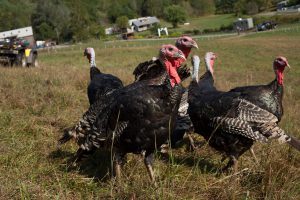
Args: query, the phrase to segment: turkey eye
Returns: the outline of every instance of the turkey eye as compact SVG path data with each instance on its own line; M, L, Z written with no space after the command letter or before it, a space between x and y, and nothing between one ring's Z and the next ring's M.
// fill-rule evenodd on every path
M184 42L187 42L187 39L183 39Z
M173 51L173 48L169 48L169 51Z

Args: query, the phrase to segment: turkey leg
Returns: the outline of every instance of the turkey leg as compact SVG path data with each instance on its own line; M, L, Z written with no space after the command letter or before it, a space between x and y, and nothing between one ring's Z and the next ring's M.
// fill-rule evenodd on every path
M150 177L151 182L155 184L155 178L154 174L153 165L154 158L153 153L150 153L150 154L146 152L144 159L144 162L147 169L148 173Z

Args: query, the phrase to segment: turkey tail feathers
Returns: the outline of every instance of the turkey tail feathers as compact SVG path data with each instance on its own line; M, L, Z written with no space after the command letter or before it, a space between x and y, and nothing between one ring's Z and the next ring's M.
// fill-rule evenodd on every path
M58 140L58 146L60 146L64 144L73 138L74 138L76 137L74 133L71 129L65 129L64 132L63 136Z

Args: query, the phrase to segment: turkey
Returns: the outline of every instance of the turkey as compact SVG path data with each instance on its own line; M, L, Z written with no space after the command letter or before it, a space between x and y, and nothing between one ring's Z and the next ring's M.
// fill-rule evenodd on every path
M191 132L193 129L192 123L187 113L188 103L187 104L188 91L184 88L178 114L176 121L176 126L171 136L171 146L175 146L176 143L181 140L186 132ZM133 73L135 76L135 80L138 81L147 79L153 77L158 73L159 73L165 69L160 65L158 60L155 58L145 62L138 65L135 69ZM191 37L187 36L182 36L177 39L175 43L176 47L180 49L184 54L187 59L192 49L193 48L199 49L197 43ZM183 61L174 64L178 66L177 71L182 81L190 76L189 68L186 65L180 66ZM165 144L163 148L167 147Z
M88 48L84 50L84 54L88 59L91 64L90 77L91 75L91 81L88 87L88 95L91 106L97 99L99 99L103 96L109 95L111 99L114 96L110 94L123 87L121 80L109 74L104 74L96 67L95 58L95 53L93 48ZM163 65L158 58L154 60L145 62L138 65L134 72L136 78L136 82L153 78L162 73L164 73L165 69ZM198 49L197 43L191 38L187 36L184 36L177 39L176 44L182 48L187 55L193 47ZM182 59L177 59L169 61L178 68L178 72L179 76L182 80L186 78L190 75L189 69L185 67L180 67L180 65L186 60ZM59 145L67 142L73 138L76 138L76 132L74 132L74 128L75 127L64 129L64 135L59 141ZM183 121L190 124L191 124L190 119ZM181 105L185 105L182 102ZM188 109L186 106L184 108Z
M141 63L136 67L133 73L135 77L135 81L150 79L165 70L164 69L163 65L162 67L158 59L154 57L152 60ZM192 48L197 48L198 50L198 46L196 42L191 37L187 36L182 36L177 39L175 43L175 46L183 52L186 58L188 58ZM178 61L174 61L177 66L178 70L177 71L181 79L182 80L183 80L189 77L190 75L189 69L185 66L179 66L182 64L183 60L176 60Z
M240 87L235 88L230 90L233 92L241 92L241 98L245 99L272 113L278 118L278 122L280 121L283 113L282 103L283 87L283 71L286 66L290 67L286 58L282 57L279 57L274 60L273 64L273 68L275 72L276 76L275 80L270 83L266 85L260 85ZM217 89L214 86L214 67L213 69L215 58L216 60L216 55L212 52L208 52L205 56L206 69L207 69L206 73L201 77L201 83L199 86L199 90L206 91L213 91ZM257 159L254 152L252 148L249 149L256 162L258 163Z
M189 107L188 112L193 123L195 132L202 135L207 141L209 145L229 157L229 163L222 169L225 170L233 166L235 172L237 169L237 160L243 153L250 149L254 142L257 141L265 143L274 138L281 142L287 143L300 151L300 142L293 137L286 134L277 124L279 120L277 116L265 109L243 98L242 92L236 91L222 92L204 85L207 81L205 73L198 82L197 77L198 66L194 65L193 79L189 87Z
M136 82L114 92L110 95L101 98L94 103L84 115L76 127L76 137L79 148L76 157L79 162L82 157L91 153L96 149L105 146L113 145L115 156L115 169L117 178L121 176L120 168L127 153L141 153L145 156L144 161L152 182L154 179L154 173L152 168L153 158L153 152L169 138L169 134L173 129L175 118L177 114L182 92L182 88L179 84L181 81L176 71L176 67L173 61L176 59L185 59L184 54L173 45L163 45L160 50L159 59L165 68L165 71L154 78L142 81Z
M275 79L267 85L259 85L239 87L230 90L233 92L240 92L243 99L247 100L263 109L264 109L270 112L278 118L278 123L280 122L283 115L283 108L282 104L283 92L283 77L284 77L283 73L286 66L290 68L289 64L286 58L279 56L274 60L273 65L273 69L275 73ZM250 151L256 162L258 163L256 156L253 149L251 147Z
M124 87L122 81L117 77L110 74L106 74L101 72L96 66L95 57L95 52L93 48L86 48L84 51L84 56L86 56L89 61L90 65L90 82L87 89L88 93L88 97L90 105L91 105L97 101L97 99L101 99L101 97L111 95L114 91ZM60 138L59 142L59 146L60 145L67 142L73 138L76 138L76 132L74 132L74 127L70 128L68 128L64 130L64 134L62 138Z
M96 66L95 57L95 52L93 48L86 48L83 55L87 57L89 61L91 66L90 69L90 82L88 86L88 97L90 105L94 103L96 100L102 96L106 95L118 89L123 87L123 84L121 80L117 77L110 74L106 74L101 72Z
M260 85L240 87L235 88L230 91L235 92L240 92L241 94L241 98L245 99L266 110L270 112L278 118L279 123L283 115L283 108L282 104L283 92L283 77L284 77L283 73L286 66L290 67L286 58L284 57L278 57L274 60L273 65L273 69L275 73L275 78L273 81L266 85Z
M192 138L190 134L193 132L193 126L190 118L187 112L188 106L188 90L186 90L186 91L183 95L180 107L184 112L179 112L179 117L178 115L176 127L173 134L172 135L171 140L171 144L172 148L177 142L182 140L185 133L187 133L190 143L192 150L196 150L196 147ZM216 90L214 86L213 69L213 65L217 55L212 52L207 52L205 56L205 61L207 72L203 75L202 80L202 84L197 87L201 87L198 89L207 90ZM199 57L195 55L195 56L192 57L192 65L194 66L198 66L197 70L197 72L200 65L200 61ZM193 75L192 80L197 79L199 78L193 77L199 74L195 72Z

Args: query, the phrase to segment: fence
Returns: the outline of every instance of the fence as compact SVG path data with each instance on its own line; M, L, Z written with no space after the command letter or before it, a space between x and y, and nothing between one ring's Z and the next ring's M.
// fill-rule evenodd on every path
M39 49L39 51L48 52L48 53L55 52L62 50L79 51L77 50L83 51L83 49L89 45L89 46L93 46L95 49L100 48L129 48L153 46L158 46L165 43L173 43L177 39L175 38L160 38L156 39L143 39L127 40L123 40L109 41L101 43L97 43L97 47L92 45L87 44L71 45L54 46L54 47L42 49ZM261 34L277 32L286 32L284 33L293 32L300 32L300 26L291 26L293 27L279 28L266 31L254 32L248 32L240 35L240 36L257 34ZM213 40L219 38L233 37L233 38L238 36L238 34L236 33L226 33L226 34L204 35L193 36L193 37L196 41Z

